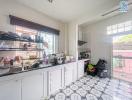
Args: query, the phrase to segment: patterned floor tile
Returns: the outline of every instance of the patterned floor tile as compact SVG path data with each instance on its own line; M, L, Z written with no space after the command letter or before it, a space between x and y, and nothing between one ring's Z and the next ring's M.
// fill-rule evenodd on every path
M92 87L96 84L92 82L91 82L87 82L86 84L91 87Z
M77 85L73 84L69 87L73 90L77 90L79 87Z
M75 93L71 95L71 100L81 100L81 96L79 94Z
M80 87L84 84L83 83L79 81L75 82L75 86L76 85Z
M80 82L84 83L88 83L86 82L89 81L83 78L79 80L81 81Z
M83 97L85 97L87 93L88 92L83 89L81 88L76 91L76 92L82 96Z
M94 87L95 89L100 91L104 91L104 88L98 85L95 85Z
M87 100L98 100L97 97L92 94L87 94L86 97Z
M112 97L108 95L104 94L101 96L103 100L114 100L113 97ZM118 99L117 98L117 100L118 100Z
M92 89L90 93L98 97L100 97L102 93L99 91L95 89Z
M74 91L69 88L66 89L62 91L64 92L66 96L70 96L73 92Z
M91 87L87 85L83 85L82 88L87 91L90 91L91 89Z
M96 84L102 87L105 87L107 85L105 83L99 82Z
M130 83L115 79L104 78L104 79L102 78L94 77L87 75L89 76L85 76L81 78L77 81L69 86L65 87L65 89L61 90L58 92L57 92L51 96L49 100L132 100L132 84L130 84Z
M65 100L65 94L63 93L58 93L57 95L56 93L55 100Z
M112 86L107 85L106 88L112 91L117 92L119 90L118 87L113 86L111 85Z
M110 96L115 96L116 94L117 93L109 89L107 89L103 92L106 94Z

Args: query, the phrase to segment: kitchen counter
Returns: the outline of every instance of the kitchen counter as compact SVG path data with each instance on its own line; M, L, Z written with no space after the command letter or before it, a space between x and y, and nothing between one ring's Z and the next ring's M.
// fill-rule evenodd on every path
M80 60L86 61L91 59L89 58L81 58L83 59L78 59L78 61L82 61Z
M26 70L13 72L9 72L4 74L0 74L0 78L1 77L12 75L23 73L37 70L44 69L52 67L56 67L57 66L66 64L75 62L77 61L73 61L71 62L67 62L62 64L52 65L43 65L45 66L41 65L41 67L28 69Z

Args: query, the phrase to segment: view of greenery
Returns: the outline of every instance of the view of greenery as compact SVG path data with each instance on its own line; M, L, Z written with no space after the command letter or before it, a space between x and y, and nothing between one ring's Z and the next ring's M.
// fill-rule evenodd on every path
M116 38L114 38L113 43L125 43L132 42L132 34L128 34L128 35L119 36Z

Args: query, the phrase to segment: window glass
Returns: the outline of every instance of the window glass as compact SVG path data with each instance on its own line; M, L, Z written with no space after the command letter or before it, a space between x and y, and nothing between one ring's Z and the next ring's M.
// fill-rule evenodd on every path
M107 29L107 34L111 35L109 34L115 34L123 32L130 31L132 30L132 21L128 21L126 22L114 25L108 26Z
M44 47L40 46L45 49L44 50L48 56L49 53L50 54L51 54L55 53L56 47L56 39L57 39L59 38L55 38L57 37L53 34L45 32L41 32L36 30L34 30L27 28L19 26L16 26L16 33L19 33L17 34L21 36L23 34L29 34L31 38L34 37L35 39L35 35L39 35L38 34L42 37L43 37L44 45L42 46Z
M51 54L55 53L55 35L48 33L41 32L41 36L43 37L44 41L45 43L46 41L47 46L44 47L46 54Z

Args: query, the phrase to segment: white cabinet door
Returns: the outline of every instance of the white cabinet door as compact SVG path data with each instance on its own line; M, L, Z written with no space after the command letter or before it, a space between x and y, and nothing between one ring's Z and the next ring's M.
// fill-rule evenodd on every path
M85 61L82 60L78 61L78 79L82 77L83 75L84 77L84 62Z
M49 84L48 82L49 87L48 92L49 90L48 95L50 95L54 93L58 90L62 88L62 75L63 77L62 73L62 69L61 68L59 69L54 69L48 72L48 75L49 79L48 77Z
M77 72L77 62L76 62L72 63L72 64L74 72L73 81L74 82L78 79Z
M66 86L72 83L73 82L74 74L74 64L70 63L71 64L66 64L64 69L65 75L65 86Z
M41 73L37 73L39 74L31 75L29 77L25 77L22 81L22 100L40 100L40 99L43 95L43 74Z
M0 100L21 100L21 81L17 80L10 80L12 81L2 82L0 84Z

